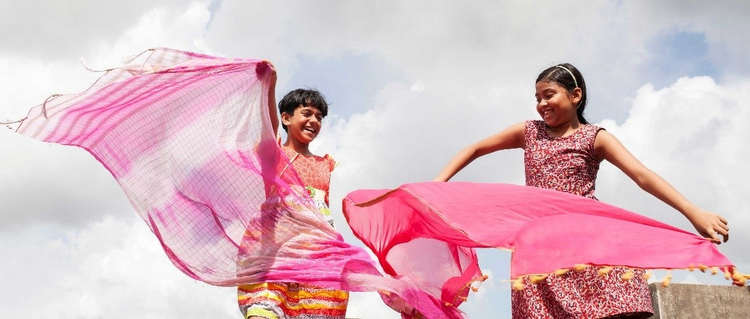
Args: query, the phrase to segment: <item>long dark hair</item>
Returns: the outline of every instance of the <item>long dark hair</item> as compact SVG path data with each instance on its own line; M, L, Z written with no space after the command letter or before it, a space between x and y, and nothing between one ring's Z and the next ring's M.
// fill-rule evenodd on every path
M583 76L577 68L571 64L567 63L562 63L550 67L541 72L537 78L535 83L544 82L553 82L558 84L567 90L572 93L575 88L580 88L583 93L576 110L579 122L583 124L589 124L583 115L587 102L587 94L586 85Z

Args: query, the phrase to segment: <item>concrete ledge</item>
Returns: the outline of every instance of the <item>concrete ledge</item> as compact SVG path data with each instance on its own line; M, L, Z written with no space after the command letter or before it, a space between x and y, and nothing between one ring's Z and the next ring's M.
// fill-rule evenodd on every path
M697 285L689 284L672 284L668 287L664 287L659 283L653 283L649 285L655 314L650 319L675 319L690 318L713 319L750 319L750 287L743 288L734 286Z

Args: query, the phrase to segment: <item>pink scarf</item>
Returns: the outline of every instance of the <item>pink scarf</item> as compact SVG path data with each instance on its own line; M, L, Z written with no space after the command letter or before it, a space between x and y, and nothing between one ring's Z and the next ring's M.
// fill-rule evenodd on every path
M134 207L160 241L165 252L176 267L190 277L213 285L228 286L260 282L298 282L324 287L354 291L379 291L388 304L408 317L415 309L430 318L461 318L461 312L419 289L409 279L381 275L371 258L363 249L347 244L320 214L275 140L268 113L267 94L270 79L267 64L259 60L222 58L168 49L153 49L125 62L126 66L110 70L85 92L74 95L57 95L32 110L18 128L19 133L39 140L81 147L97 158L119 183Z
M517 279L522 276L541 279L552 273L561 274L569 270L590 265L603 266L623 266L646 269L710 269L715 273L721 271L736 284L743 284L748 276L737 273L728 259L719 252L714 244L689 232L595 200L556 191L526 186L454 182L444 183L431 182L407 184L393 190L359 190L348 194L344 200L344 212L353 231L376 255L386 274L409 277L420 287L431 293L441 292L443 301L450 303L459 302L469 289L465 284L482 277L473 248L498 248L512 251L511 276ZM514 289L522 289L522 280L515 280Z

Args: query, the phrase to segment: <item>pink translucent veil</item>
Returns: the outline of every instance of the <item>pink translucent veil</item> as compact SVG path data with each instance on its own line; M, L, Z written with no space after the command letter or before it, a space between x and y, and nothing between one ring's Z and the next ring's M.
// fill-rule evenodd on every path
M340 234L330 227L315 207L275 140L268 115L267 94L270 79L267 62L249 59L228 59L162 48L149 50L125 62L125 66L109 70L90 88L81 94L53 96L42 105L33 108L17 129L20 134L44 141L81 147L97 158L111 173L120 185L136 210L158 238L172 263L189 277L214 285L229 286L248 283L274 281L304 283L337 289L380 292L385 302L408 317L416 310L430 318L458 318L464 315L452 305L446 305L438 295L431 295L416 286L409 277L382 276L366 251L344 242Z
M474 248L498 248L512 251L511 270L515 289L522 289L522 276L531 276L532 281L588 265L605 266L622 266L645 269L711 269L714 274L721 271L736 284L743 285L748 276L736 272L729 260L718 251L716 245L705 239L688 232L619 208L594 200L551 190L517 185L452 182L448 183L410 183L393 190L358 190L347 195L343 204L345 215L355 235L374 251L386 273L396 276L407 276L427 291L448 293L442 300L450 302L449 296L464 297L466 283L481 276Z

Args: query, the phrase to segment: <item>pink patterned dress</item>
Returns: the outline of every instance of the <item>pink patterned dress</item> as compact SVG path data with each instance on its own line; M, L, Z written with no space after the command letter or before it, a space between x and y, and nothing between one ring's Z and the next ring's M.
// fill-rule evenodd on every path
M267 282L238 286L238 304L244 318L255 317L270 319L343 319L346 313L349 296L347 291L336 290L317 287L305 284L276 282L272 283ZM333 219L329 209L328 194L331 174L337 163L328 154L323 157L317 156L304 156L289 149L282 148L320 212L333 227Z
M526 277L523 290L512 292L512 313L515 318L648 318L653 311L649 290L642 270L637 270L631 280L624 280L620 278L628 269L621 267L616 267L608 274L600 276L598 271L601 267L588 267L581 271L570 271L561 276L551 275L538 284L533 284ZM583 125L571 135L558 138L550 136L543 121L526 121L524 157L526 178L527 185L569 193L594 199L595 181L601 160L595 155L594 142L597 134L602 128L591 125Z

